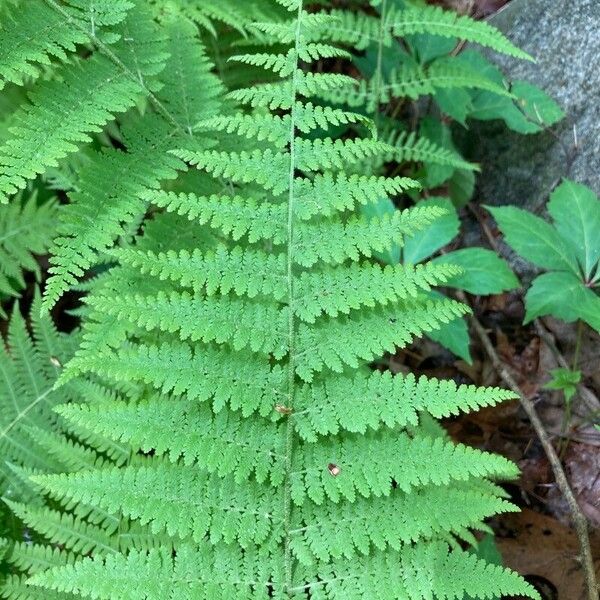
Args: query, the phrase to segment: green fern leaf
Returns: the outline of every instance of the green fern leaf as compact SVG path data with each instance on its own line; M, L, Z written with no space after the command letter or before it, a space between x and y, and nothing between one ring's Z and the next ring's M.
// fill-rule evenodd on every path
M419 187L409 179L378 177L367 166L394 153L394 147L375 139L368 122L338 109L324 107L318 98L345 94L353 80L345 75L301 68L311 60L340 55L331 48L331 15L307 11L302 0L279 0L279 8L288 10L287 19L255 29L279 42L240 61L267 69L263 84L232 92L219 113L184 119L183 135L173 136L172 159L195 168L166 183L163 177L135 193L152 214L137 232L124 236L121 249L109 251L110 268L87 285L80 348L61 375L61 384L74 387L80 375L111 381L123 393L105 394L92 403L64 402L54 415L75 427L128 446L132 459L118 465L99 460L92 467L70 473L24 469L36 491L72 518L59 539L70 539L68 531L107 531L112 552L93 554L31 576L29 583L35 588L99 599L275 598L366 599L383 596L400 600L524 594L537 599L536 592L515 574L482 561L460 549L492 513L514 510L494 481L517 476L517 468L505 459L454 443L429 424L432 417L492 404L511 396L499 390L482 391L445 382L371 372L367 363L464 313L467 308L451 300L431 300L427 291L453 274L447 267L381 269L366 259L399 243L445 213L431 205L374 218L358 215L356 209ZM483 76L439 62L393 75L378 92L364 83L365 97L381 103L394 92L412 97L444 86L492 86ZM342 138L331 138L339 124L351 131ZM168 19L158 16L158 28L167 28ZM166 118L163 110L153 104L157 117Z
M41 275L39 266L33 255L42 255L48 250L54 231L58 208L56 202L52 200L39 204L34 193L25 201L20 199L8 206L0 207L0 293L13 296L18 295L18 291L25 287L23 270L32 271L38 280Z

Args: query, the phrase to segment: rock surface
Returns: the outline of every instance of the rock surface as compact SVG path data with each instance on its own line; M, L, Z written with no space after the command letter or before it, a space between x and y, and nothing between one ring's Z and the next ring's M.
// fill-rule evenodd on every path
M481 163L483 173L479 179L479 200L489 204L512 204L539 211L552 189L564 175L589 185L595 192L600 193L600 0L514 0L489 20L500 29L517 45L536 58L536 64L493 55L495 62L501 66L509 79L524 79L542 88L556 100L566 112L566 119L553 128L554 136L548 132L525 136L508 131L502 123L471 123L479 141L472 157Z

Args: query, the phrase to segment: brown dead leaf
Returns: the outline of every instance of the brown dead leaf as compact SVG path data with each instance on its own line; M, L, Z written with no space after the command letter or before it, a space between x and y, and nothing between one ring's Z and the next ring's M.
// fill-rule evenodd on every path
M579 504L583 512L594 526L600 527L600 448L585 444L571 443L568 448L565 461L570 482Z
M537 584L546 582L550 585L540 587L555 589L555 600L582 600L586 597L584 575L578 558L579 546L575 533L553 518L525 508L521 513L508 514L501 518L496 540L505 565L517 571ZM600 540L597 535L592 535L591 542L597 572L600 572Z

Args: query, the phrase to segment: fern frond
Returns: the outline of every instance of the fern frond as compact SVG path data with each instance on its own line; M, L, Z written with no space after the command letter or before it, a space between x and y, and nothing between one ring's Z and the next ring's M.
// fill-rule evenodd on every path
M6 562L20 570L31 574L44 571L51 568L73 563L76 559L76 555L70 552L64 551L52 546L28 542L17 542L10 545L8 551L4 557Z
M288 115L280 116L267 114L263 115L255 115L237 114L229 117L221 116L199 123L199 127L223 131L227 133L236 133L249 139L256 139L259 141L267 140L280 148L284 147L288 142L287 138L290 125L290 119Z
M164 65L165 54L162 47L162 38L145 18L143 13L137 11L120 25L128 35L127 40L138 38L135 51L124 39L117 44L113 52L118 56L123 68L116 65L109 58L95 53L87 60L77 60L63 68L60 80L39 83L30 95L31 105L22 108L16 117L12 137L0 147L0 201L6 202L8 197L24 187L27 181L44 172L49 167L57 166L59 160L76 151L81 144L90 141L92 133L100 132L103 126L114 118L115 114L123 112L135 105L136 101L147 92L143 78L154 76Z
M23 270L32 271L38 280L41 274L39 266L33 255L38 254L44 254L48 249L54 232L58 209L56 202L52 200L39 204L34 193L26 200L18 199L9 206L0 207L0 293L15 296L25 285Z
M394 244L402 246L404 242L404 236L423 228L445 212L437 207L417 207L384 215L380 217L353 216L345 223L338 219L316 220L298 223L295 246L295 262L303 267L313 267L316 263L341 264L349 258L356 262L362 256L371 257L374 252L382 252L389 249Z
M510 91L495 81L454 62L441 58L426 67L414 66L403 66L391 72L382 83L378 78L358 81L358 85L354 82L346 87L320 93L323 98L338 104L344 104L353 108L365 106L371 113L378 104L389 102L393 98L409 98L415 100L421 96L432 95L439 89L466 88L480 89L492 92L499 95L512 97Z
M0 12L2 24L0 31L0 89L3 89L7 81L22 86L25 79L38 77L42 68L49 66L53 59L64 61L68 59L68 54L75 51L77 45L86 43L88 39L84 32L70 26L64 17L39 0L29 0L11 8L7 6ZM71 17L76 18L74 10Z
M464 160L455 152L446 148L441 147L425 137L419 137L413 132L401 132L397 134L394 132L386 142L393 147L393 151L387 156L388 160L394 160L399 163L410 161L431 163L450 166L459 169L478 170L477 166Z
M18 503L5 499L5 503L10 507L12 511L30 527L42 535L50 542L63 545L69 550L75 553L84 555L94 551L102 554L108 552L115 552L114 542L106 531L98 527L91 525L71 516L70 514L57 511L47 508L38 508Z
M246 599L267 600L274 584L263 569L269 557L267 552L243 552L225 547L218 547L213 551L206 543L197 548L186 545L178 546L175 559L169 549L130 552L127 556L119 555L85 559L77 563L35 575L30 580L31 585L41 585L63 592L74 592L86 598L108 600L128 589L126 600L153 600L182 597L186 594L223 600L234 597ZM422 600L432 597L433 590L440 591L443 598L456 598L466 594L482 597L516 592L535 598L540 598L532 586L507 569L489 563L461 550L450 550L445 542L410 547L400 556L379 552L355 562L342 559L298 569L293 590L294 595L301 598L318 597L334 600L358 599L373 600L380 598L381 582L386 580L391 599L412 598ZM429 576L431 565L436 565L435 577Z
M284 469L282 454L284 443L283 427L273 428L270 424L241 418L237 414L224 411L214 414L211 409L187 397L173 398L166 403L159 395L134 403L114 402L95 407L84 403L59 406L59 413L69 421L147 452L152 452L157 456L167 455L172 462L176 462L181 458L186 465L198 464L210 473L218 473L221 477L231 473L240 482L253 475L259 483L269 480L272 484L279 484L283 481Z
M337 434L341 429L352 432L364 433L369 429L377 430L384 425L388 427L418 425L419 413L426 412L437 418L445 418L463 411L475 410L514 398L511 392L498 388L481 389L474 386L458 385L451 381L424 378L416 379L412 374L406 375L374 372L368 376L361 374L351 377L346 376L330 377L323 381L317 380L310 385L306 384L299 389L297 397L297 409L294 413L294 421L301 438L314 442L321 435Z
M354 209L358 206L373 203L383 196L393 196L410 189L419 189L419 185L415 180L404 177L396 177L392 178L384 177L357 175L347 175L343 173L333 174L329 172L321 174L316 174L312 180L298 178L295 182L298 190L297 203L294 208L299 218L303 220L308 220L317 215L328 217L336 213Z
M306 569L306 572L297 575L310 583L300 584L294 588L294 593L313 596L317 594L331 600L357 599L376 600L381 597L381 582L386 581L386 592L390 591L389 597L395 600L406 598L425 600L437 596L448 600L467 596L487 598L515 593L539 599L540 597L533 587L508 569L488 563L475 555L461 550L451 550L444 541L430 544L420 544L406 549L399 555L382 552L377 552L366 558L349 563L346 559L339 559L325 564L319 563ZM393 577L388 577L390 572L398 573ZM434 573L431 570L431 565L435 565Z
M143 296L139 294L122 294L117 298L110 296L93 296L87 300L96 311L109 317L115 316L119 321L126 321L148 331L157 330L176 332L181 340L212 342L219 344L228 343L235 350L247 348L254 352L270 354L279 359L286 355L288 350L285 339L285 326L287 322L287 310L281 310L274 304L269 304L236 298L195 298L187 292L173 292L168 295L161 293L155 296Z
M425 6L413 7L409 5L404 10L390 12L386 24L396 36L401 36L424 33L446 37L451 37L476 43L493 49L498 52L522 59L533 60L528 54L515 46L496 28L483 21L479 21L467 16L459 15L456 11L446 10L436 6Z
M356 555L368 555L375 550L383 551L388 550L404 551L409 545L445 532L458 533L465 529L483 527L483 521L491 515L517 511L516 507L506 500L483 493L468 482L464 484L454 484L451 489L440 486L430 485L410 493L394 492L388 496L374 499L359 499L354 503L345 505L341 517L336 506L327 504L310 506L305 509L302 521L293 523L292 550L300 562L309 565L315 561L329 562L333 559L354 559Z
M212 115L218 104L217 98L221 95L221 85L212 73L203 48L196 40L191 24L181 23L169 25L169 42L167 46L171 54L166 66L163 78L165 88L156 94L171 120L151 113L130 123L121 130L127 152L113 149L93 154L91 161L79 172L78 189L70 195L71 202L63 211L57 239L52 250L50 277L46 287L44 307L48 308L92 266L97 259L97 254L110 248L118 237L124 234L128 225L143 216L147 207L146 192L157 187L161 181L173 179L185 164L168 152L181 136L189 137L197 122Z
M192 288L196 293L204 289L207 295L211 296L217 293L225 295L232 291L237 295L253 298L259 295L272 297L276 300L282 300L285 294L285 256L281 254L268 254L260 250L235 246L230 249L223 245L219 245L215 249L206 252L196 249L191 252L185 250L156 253L151 251L146 252L133 249L124 249L116 251L115 256L122 265L127 265L138 270L142 273L157 277L161 280L171 280L186 288ZM264 236L267 240L271 236Z
M320 320L313 328L303 323L299 325L297 340L296 372L304 381L311 381L315 372L320 372L326 367L335 372L342 372L346 365L357 369L360 361L370 361L386 352L392 352L396 347L408 345L414 337L437 328L442 324L468 312L464 305L448 299L437 301L416 299L398 302L393 308L378 308L357 316L351 315L331 319L327 318Z
M30 438L36 442L40 449L53 459L64 469L69 471L90 468L97 464L101 464L102 462L95 451L85 447L81 444L66 437L63 434L52 431L45 430L38 427L27 427L26 430Z
M257 411L264 415L270 414L274 406L282 398L285 378L283 370L278 366L271 368L266 360L240 352L230 353L206 347L194 351L190 346L183 343L163 343L158 345L131 345L113 353L106 352L85 357L85 360L74 361L74 370L67 372L67 377L72 377L79 372L94 372L118 381L143 381L166 394L171 392L178 395L185 393L191 398L201 401L212 400L215 413L227 404L233 410L240 410L247 416Z
M15 575L9 575L0 585L0 592L5 600L76 600L77 596L64 592L58 592L49 590L45 590L33 587L28 584L26 579Z
M272 535L277 535L277 525L282 519L281 508L273 504L269 487L247 482L243 487L238 485L234 479L207 475L195 468L177 466L169 464L158 464L140 468L132 467L104 470L93 473L82 472L70 475L38 476L34 480L58 500L66 499L87 504L94 503L109 512L122 512L127 516L148 524L154 533L165 531L169 534L200 543L210 532L211 543L215 544L222 540L228 543L236 541L244 548L251 543L259 545Z
M419 187L410 179L377 177L368 166L395 154L395 148L376 139L368 121L340 109L323 107L321 98L346 95L354 80L347 76L303 67L315 59L343 56L331 46L332 15L306 11L303 0L278 0L279 8L290 11L284 20L255 29L278 42L237 58L243 63L266 68L265 83L232 92L220 113L186 116L185 102L160 97L158 76L155 97L184 120L178 127L153 100L150 113L170 125L173 172L196 166L188 172L141 183L135 195L140 211L150 207L151 220L124 218L122 247L90 246L107 252L111 267L87 286L80 347L59 380L76 391L76 377L86 374L129 391L111 395L97 390L98 402L62 402L54 417L128 447L132 458L116 467L104 456L91 467L71 473L33 472L30 485L81 523L108 532L113 553L99 553L31 576L31 585L97 599L151 600L183 598L314 598L343 600L381 597L381 581L393 581L383 592L389 598L420 600L535 592L521 579L459 550L459 541L474 542L473 533L491 513L513 509L493 480L515 477L518 469L506 459L453 443L429 422L434 417L497 402L509 396L498 389L484 392L447 383L371 372L366 363L465 312L467 308L451 300L431 300L427 290L453 274L447 267L369 267L366 258L393 246L444 214L440 207L421 207L381 217L360 216L356 209ZM381 102L397 91L411 97L443 87L470 85L509 94L502 86L478 74L439 61L392 76L379 93L364 83L365 101ZM340 125L349 132L339 139L330 136ZM351 174L359 166L367 171L363 177ZM147 137L164 139L163 129ZM246 105L243 112L233 108L236 101ZM169 21L159 14L159 29ZM484 582L471 583L473 573Z
M314 323L316 318L323 313L335 318L340 314L348 314L351 309L358 309L364 306L372 307L389 304L399 300L417 296L419 290L430 290L431 286L440 285L453 276L452 270L439 270L427 265L420 265L416 267L399 265L382 268L377 265L367 263L362 265L354 264L347 269L327 269L301 274L298 283L298 299L295 311L303 321Z
M282 205L272 205L258 202L253 198L223 195L199 196L193 193L158 192L146 193L145 197L157 206L166 208L170 212L175 212L180 215L186 215L188 219L195 220L231 237L235 242L246 235L251 243L263 240L269 240L278 245L284 241L285 231L281 223L281 218L284 214ZM240 176L249 181L260 183L269 180L265 185L278 185L276 172L267 174L259 179L257 173L266 171L261 166L261 157L252 157L248 174ZM219 157L213 162L212 156L209 161L214 168L217 176L222 171L215 165ZM246 163L248 157L240 157Z
M214 551L207 543L197 546L178 546L175 559L170 548L133 551L126 555L86 558L73 565L35 575L29 580L32 585L42 585L53 590L76 593L80 596L111 600L121 593L123 600L159 600L189 596L201 598L207 597L224 600L235 598L252 598L256 600L268 600L267 588L270 582L263 567L268 558L268 552L240 552L221 546Z

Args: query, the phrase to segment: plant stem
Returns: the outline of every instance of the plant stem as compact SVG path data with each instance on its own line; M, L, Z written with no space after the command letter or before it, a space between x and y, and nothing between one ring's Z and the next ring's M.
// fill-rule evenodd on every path
M382 0L381 8L380 23L378 39L378 48L376 69L374 91L374 120L376 128L377 128L379 120L379 99L382 80L383 41L386 22L386 4L387 0Z
M575 350L572 369L573 371L577 370L579 361L582 341L583 333L583 322L580 318L577 323L577 333Z
M295 147L296 129L296 92L298 85L298 49L300 44L303 4L303 0L299 0L298 7L295 40L296 57L292 80L292 87L293 93L291 107L289 141L290 162L289 167L287 221L287 263L288 341L289 348L287 408L291 413L287 415L286 430L284 501L284 591L287 596L293 597L293 559L291 545L291 523L292 501L291 496L293 465L294 437L294 425L292 415L295 397L295 326L293 250L294 232L295 173L296 165Z
M588 524L578 505L560 461L531 400L524 395L517 383L495 350L489 337L483 326L473 313L470 320L477 334L497 373L507 386L519 396L521 405L526 412L549 461L554 474L556 483L567 503L576 534L579 541L581 554L580 559L586 581L587 595L588 600L598 600L598 588L588 533ZM463 291L458 291L457 296L460 301L468 305L467 299Z

